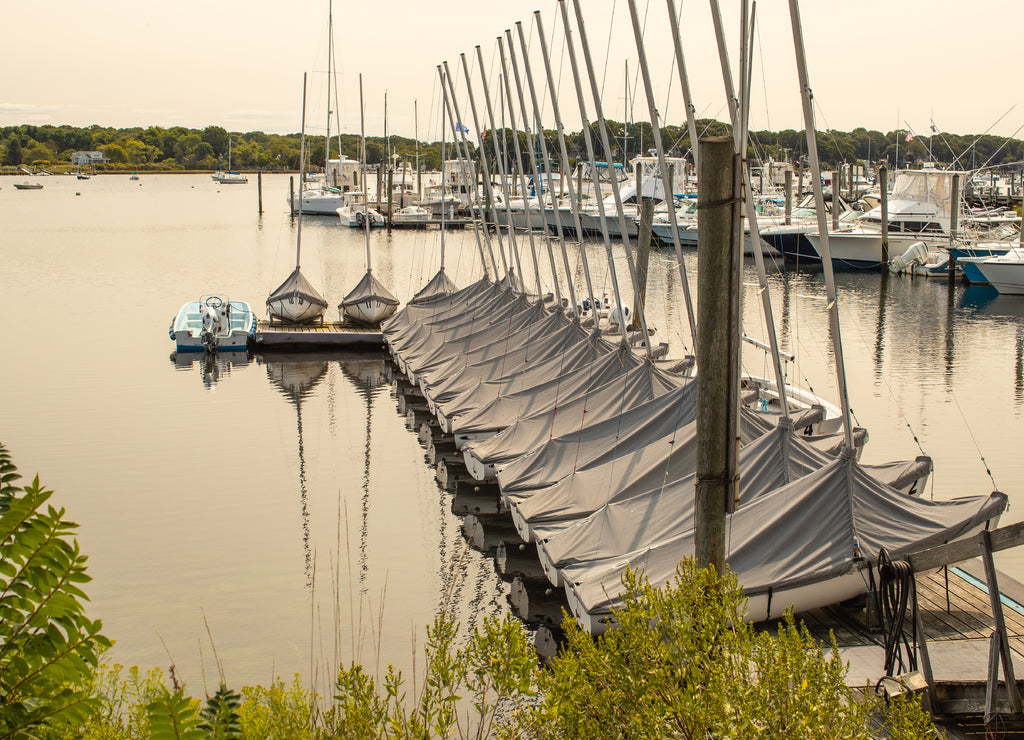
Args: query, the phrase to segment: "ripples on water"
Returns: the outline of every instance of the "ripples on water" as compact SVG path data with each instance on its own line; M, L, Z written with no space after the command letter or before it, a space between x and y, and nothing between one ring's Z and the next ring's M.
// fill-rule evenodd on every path
M356 657L375 668L378 658L409 670L427 626L449 595L467 626L504 609L508 585L495 575L492 560L466 548L448 495L437 487L414 433L396 409L388 366L377 357L330 355L174 358L166 326L183 302L220 290L257 308L295 264L295 226L285 212L288 177L264 176L264 216L258 216L254 177L247 186L217 188L206 176L143 176L137 184L124 177L46 178L43 191L17 191L0 181L0 341L6 352L0 367L0 434L26 477L38 472L80 527L79 540L89 557L91 615L103 619L118 662L168 666L165 642L181 675L197 687L214 671L204 615L232 686L301 673L326 686L334 663ZM914 457L921 447L936 460L930 495L943 499L992 489L981 455L1014 504L1022 501L1021 411L1024 404L1024 299L997 296L991 289L846 272L837 276L851 403L859 424L868 428L867 462ZM821 274L773 271L768 279L780 339L798 358L789 367L789 378L834 399L836 388ZM331 219L304 219L302 270L335 305L363 272L363 237ZM404 301L438 268L439 234L373 233L375 272ZM648 315L675 357L691 350L674 255L659 250L651 261ZM446 237L446 268L461 286L480 276L477 247L469 231ZM764 339L752 263L747 265L744 291L746 332ZM611 284L600 243L587 247L596 286ZM745 347L745 370L766 375L769 367L760 351ZM1003 569L1024 580L1024 557L1012 552L1000 559ZM688 271L695 278L695 253L687 253ZM580 285L579 250L571 250ZM1012 508L1003 522L1020 519Z

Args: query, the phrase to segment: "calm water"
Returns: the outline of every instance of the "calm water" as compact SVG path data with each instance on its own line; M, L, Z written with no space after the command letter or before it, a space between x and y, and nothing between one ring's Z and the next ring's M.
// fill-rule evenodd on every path
M389 391L389 370L376 357L325 355L174 361L166 327L182 303L221 290L258 308L295 265L295 226L285 211L288 176L264 177L264 215L258 216L255 177L245 186L217 186L206 176L144 176L136 183L123 176L42 178L43 191L15 191L12 178L0 178L0 393L0 435L26 478L37 473L80 527L78 537L89 559L91 615L103 619L117 662L169 666L196 687L217 676L208 631L232 686L300 673L323 680L336 660L357 657L372 666L379 660L411 669L411 653L448 594L467 623L504 609L508 586L494 574L492 561L464 546L448 495L439 490ZM845 358L854 413L871 436L863 460L877 462L928 453L936 460L933 481L925 495L946 498L992 490L986 462L998 487L1023 504L1024 299L997 296L990 290L866 274L843 274L838 276ZM827 397L836 398L821 275L772 272L772 301L783 342L797 357L789 377ZM363 236L331 219L304 219L302 269L335 305L364 271ZM375 271L404 302L437 269L439 233L396 232L372 234ZM662 251L651 260L650 321L678 357L689 342L674 256ZM475 242L469 232L448 234L445 264L461 285L481 275ZM748 265L745 320L748 334L764 337L753 272ZM587 248L596 285L611 285L600 243ZM1024 581L1024 553L1008 553L999 559L1003 570ZM768 374L759 350L745 355L745 370ZM1022 518L1014 507L1003 523Z

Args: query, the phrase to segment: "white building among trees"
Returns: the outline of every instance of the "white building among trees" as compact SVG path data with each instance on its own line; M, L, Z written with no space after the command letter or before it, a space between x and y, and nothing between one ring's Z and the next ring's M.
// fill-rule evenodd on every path
M85 166L108 163L110 161L103 152L95 151L77 151L71 155L71 164L77 166Z

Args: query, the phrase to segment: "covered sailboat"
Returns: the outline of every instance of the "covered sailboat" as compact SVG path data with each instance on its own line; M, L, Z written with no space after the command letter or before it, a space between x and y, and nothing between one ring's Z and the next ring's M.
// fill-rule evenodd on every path
M322 321L323 314L328 304L302 273L297 262L295 269L282 284L271 293L267 300L267 308L271 318L292 323L307 323L318 319Z
M727 516L729 568L736 573L748 599L747 620L757 621L780 616L789 606L798 612L835 603L865 593L870 582L866 570L874 565L880 549L903 555L993 528L1007 505L1007 496L1000 492L939 502L910 497L883 484L864 471L851 454L845 454L824 467L760 497ZM604 630L625 593L621 578L627 567L641 570L652 583L663 583L671 577L681 559L694 554L694 530L691 526L661 540L649 541L629 552L612 552L560 569L571 611L583 627L596 634Z
M399 301L372 273L370 254L369 229L370 225L368 219L363 218L363 226L365 245L366 273L349 294L339 303L338 308L344 318L364 324L375 325L392 316L397 309ZM363 110L362 79L361 74L359 78L360 96L361 141L361 163L364 172L366 161L365 138L363 126ZM368 207L364 187L363 194L364 213Z
M329 305L303 274L300 269L302 218L301 207L297 217L296 258L294 270L279 287L274 290L267 299L266 304L271 321L276 320L295 324L307 323L319 319L322 323L323 313ZM303 101L302 130L300 138L300 164L305 161L305 138L306 74L303 78Z

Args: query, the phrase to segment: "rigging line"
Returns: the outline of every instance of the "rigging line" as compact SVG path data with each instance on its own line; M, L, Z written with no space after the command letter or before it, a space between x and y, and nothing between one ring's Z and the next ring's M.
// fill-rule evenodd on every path
M924 450L919 438L896 395L886 373L881 373L880 376L881 381L888 393L891 402L895 405L898 415L903 421L922 454L927 456L927 452ZM860 322L854 322L854 327L856 330L856 336L861 340L862 347L869 356L873 350L873 344L869 342L862 325Z
M975 436L954 391L950 388L949 395L963 420L968 434L978 453L986 473L989 477L994 489L998 491L999 489L995 481L994 476Z
M612 38L612 33L615 26L614 19L617 6L617 0L613 0L609 26L608 39L606 45L606 50L604 62L604 67L602 72L601 89L602 98L605 95L608 65L610 54L610 50Z
M768 94L765 73L764 57L763 46L761 40L760 32L761 24L755 24L755 28L757 43L759 57L761 62L760 67L764 97L765 112L766 118L766 123L769 131L773 130L770 123L770 110L768 104Z
M668 120L670 115L670 104L672 97L672 91L674 87L673 80L678 65L676 56L675 45L673 44L672 54L669 66L670 72L667 85L665 101L663 111L663 120ZM681 1L675 19L670 18L668 22L674 22L678 28L681 21L683 5ZM647 10L645 10L644 31L646 27ZM682 135L677 139L676 146L682 139ZM649 0L648 1L648 10L649 8Z
M1014 109L1016 104L1013 104L1009 109L992 124L981 135L976 135L973 142L963 152L960 157L955 158L955 162L961 158L965 157L967 153L973 149L982 137L986 136L994 127Z
M1024 127L1024 123L1016 129L1010 137L1005 139L1003 143L982 165L980 169L984 169L988 167L989 163L994 159L997 154L1009 144Z

